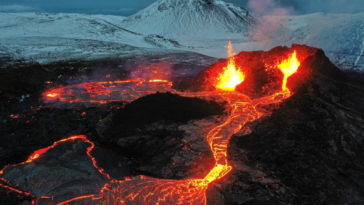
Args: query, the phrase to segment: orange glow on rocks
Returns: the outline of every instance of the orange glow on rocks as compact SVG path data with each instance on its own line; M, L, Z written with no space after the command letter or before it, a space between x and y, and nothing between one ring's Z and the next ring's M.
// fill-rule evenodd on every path
M45 95L50 98L54 98L58 96L58 94L56 93L49 93Z
M71 136L67 138L62 139L55 142L51 145L47 147L39 149L35 151L30 155L26 161L16 164L11 165L7 165L0 170L0 175L3 175L4 173L8 168L31 163L35 161L41 157L44 154L50 150L63 143L77 140L81 140L89 144L89 146L86 151L86 153L91 160L93 165L98 171L99 173L103 175L109 179L111 179L109 175L105 173L104 169L98 166L97 163L96 159L93 157L91 153L95 147L94 143L89 140L85 135L74 135L76 136ZM22 195L30 197L33 199L32 204L37 204L37 200L43 198L53 198L50 196L42 196L36 197L35 194L29 192L23 191L8 185L6 184L11 184L8 180L0 176L0 187L4 188L10 191L15 192ZM69 202L78 200L92 197L94 195L89 195L87 196L81 196L59 203L60 204L66 204Z
M12 119L19 119L21 117L20 114L11 114L8 116Z
M165 92L169 91L172 85L171 81L163 79L148 79L150 80L134 78L136 79L120 80L110 81L92 82L88 82L72 85L65 86L51 89L43 93L43 99L47 102L79 103L105 104L105 103L122 101L129 102L137 97L141 97L150 94L154 93L157 91Z
M67 204L71 202L81 204L83 200L89 199L94 204L118 204L122 205L129 204L133 205L142 204L168 205L172 204L181 205L187 204L200 205L206 205L207 201L206 191L211 183L224 178L234 167L228 162L228 147L232 136L240 131L248 124L270 114L267 110L258 108L267 105L278 105L291 96L292 94L287 87L287 81L289 77L296 73L300 65L296 51L291 56L277 65L273 62L275 72L277 67L284 74L281 91L279 87L281 82L276 82L278 87L273 94L253 99L244 94L235 91L235 87L244 81L245 76L241 69L236 65L231 43L228 44L228 53L229 57L227 65L217 79L217 84L209 83L217 89L231 92L219 92L215 90L195 92L182 92L172 89L172 81L160 79L135 79L101 82L89 82L51 89L43 94L45 101L70 103L79 102L104 103L124 100L129 102L146 95L158 92L171 92L187 97L207 97L218 98L225 102L227 115L223 117L219 124L212 124L211 128L206 135L202 136L210 148L215 161L215 165L206 176L199 178L192 178L179 180L167 179L160 179L144 176L127 177L121 180L112 179L105 171L97 165L97 161L92 155L92 151L96 145L83 135L74 136L54 142L51 146L38 150L31 154L26 161L19 164L9 165L0 170L1 176L9 166L15 166L26 163L31 163L39 158L46 152L61 143L78 139L86 142L90 145L87 149L87 153L95 168L110 180L96 193L72 198L58 204ZM99 96L112 96L117 91L119 98L103 99ZM89 98L83 98L86 94ZM0 186L7 188L5 184Z
M283 60L278 66L278 67L284 75L282 83L282 89L283 91L287 91L289 90L287 87L287 81L290 76L297 72L298 69L301 63L300 62L297 57L297 54L295 50L288 59Z
M244 73L241 70L236 64L235 61L233 47L231 43L232 42L229 42L227 48L228 57L228 61L227 66L223 68L223 72L218 76L217 81L216 88L220 90L229 91L234 91L236 86L240 84L244 81L245 77Z
M215 160L215 165L205 177L196 179L174 180L160 179L143 176L132 177L121 180L112 179L102 168L98 167L96 159L92 155L92 151L95 146L85 135L72 136L55 142L51 145L45 148L40 149L31 154L26 161L19 164L9 165L3 168L0 173L3 174L9 166L15 166L27 163L31 163L38 159L45 153L59 144L75 140L81 140L91 145L87 149L87 154L91 160L96 169L110 180L98 193L79 196L58 203L59 205L71 203L76 203L83 200L90 200L95 202L91 204L117 204L121 205L130 204L155 204L162 205L177 204L182 205L187 204L206 205L207 201L206 191L211 183L217 180L223 179L233 168L229 163L227 157L228 145L232 136L243 128L246 124L269 114L258 110L256 107L266 104L276 104L281 102L290 96L287 92L279 92L267 97L251 100L241 93L235 92L223 93L214 91L208 92L182 92L174 91L179 94L188 97L204 97L208 96L221 97L224 101L228 102L227 108L229 115L219 124L211 129L204 137L204 138L209 145ZM12 191L18 190L16 188L10 189L4 185L2 187ZM37 197L33 202L36 204ZM40 198L45 196L37 196Z

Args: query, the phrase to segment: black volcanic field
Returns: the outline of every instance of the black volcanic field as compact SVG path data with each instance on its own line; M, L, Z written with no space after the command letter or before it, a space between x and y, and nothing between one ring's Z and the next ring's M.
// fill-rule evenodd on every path
M285 102L270 116L259 120L249 125L252 131L249 135L233 135L229 149L229 160L241 168L236 169L225 179L212 184L208 191L208 204L240 204L249 205L302 204L355 205L364 204L364 74L356 71L341 71L331 64L324 55L317 57L316 69L320 70L293 96ZM127 105L123 103L111 103L99 106L50 107L41 102L41 93L46 89L53 86L99 79L108 74L112 76L109 80L127 78L129 73L125 66L138 62L138 57L127 59L107 59L91 61L60 62L44 65L8 59L0 59L0 167L24 161L35 150L48 146L55 141L72 135L85 134L96 144L95 155L100 165L115 179L142 174L160 178L182 179L189 176L189 170L196 166L185 161L185 166L171 166L171 158L175 152L183 148L183 131L177 128L191 120L223 114L225 105L215 102L183 97L169 93L159 93L141 98ZM218 60L195 54L173 54L173 78L177 89L200 71ZM28 198L0 188L0 204L26 204L30 202ZM166 55L143 56L143 61L158 62L159 59L165 59ZM205 158L212 158L205 146L200 151ZM200 170L208 170L213 164L206 164ZM191 154L191 158L198 160L198 152ZM52 81L51 86L45 81ZM186 57L192 60L186 62ZM190 72L191 68L197 72Z

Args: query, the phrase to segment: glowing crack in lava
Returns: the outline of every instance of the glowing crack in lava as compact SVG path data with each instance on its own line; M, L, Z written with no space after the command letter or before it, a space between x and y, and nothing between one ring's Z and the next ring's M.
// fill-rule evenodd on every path
M228 59L227 66L223 68L223 72L218 76L216 87L218 89L226 91L234 91L236 86L240 84L244 81L245 77L244 73L241 70L236 64L235 61L234 53L232 44L229 42L227 47Z
M26 161L19 164L12 165L8 165L0 171L1 176L6 171L7 167L33 162L50 149L63 142L78 139L86 142L91 145L87 150L87 154L92 160L94 166L98 171L109 179L109 182L104 185L99 192L91 195L80 196L58 203L60 205L74 202L78 204L118 204L122 205L131 204L139 205L140 204L167 205L171 204L182 205L188 204L193 205L202 205L207 204L206 190L211 183L223 178L234 168L229 163L227 155L229 142L232 136L237 133L248 123L270 114L267 110L258 109L261 106L275 104L279 104L292 95L291 91L286 86L288 77L297 71L300 64L297 58L295 51L289 58L276 65L276 68L281 70L284 75L282 85L282 89L268 96L255 99L251 99L242 93L236 92L232 92L237 84L228 84L232 87L225 87L224 91L182 92L171 89L171 82L164 80L152 80L144 81L139 79L135 79L112 82L95 82L79 84L74 86L69 86L53 89L44 93L46 100L50 99L63 102L85 102L86 98L74 96L77 89L81 89L83 95L94 96L89 102L99 102L93 98L98 98L97 94L109 94L111 90L120 92L119 88L114 86L118 84L123 86L122 92L128 96L126 99L130 101L147 94L154 93L161 90L168 90L183 96L190 97L204 97L209 96L222 98L227 104L227 109L228 115L224 118L223 122L213 127L204 137L210 148L215 160L215 165L205 177L196 179L193 178L180 180L164 179L160 179L144 176L129 177L122 180L117 180L113 179L101 168L97 166L97 161L92 155L92 151L94 144L83 135L70 137L56 142L51 146L35 151ZM7 179L1 178L4 183L0 183L2 187L18 193L33 197L35 204L37 199L44 197L53 197L51 196L36 196L30 192L22 191L12 187ZM216 88L220 90L220 84L216 84ZM142 88L135 89L135 86L141 86ZM240 75L237 79L243 79ZM105 99L101 99L103 104ZM90 200L86 202L82 200ZM124 87L125 84L129 85Z
M103 168L99 167L96 160L91 154L91 153L95 147L95 144L88 139L85 135L74 135L76 136L71 136L67 138L62 139L55 142L51 145L47 147L39 149L35 151L23 162L17 164L7 165L3 168L0 171L0 175L3 175L6 170L11 167L14 167L27 164L34 162L50 150L63 143L72 141L81 140L89 145L86 151L87 156L91 159L92 163L92 165L96 168L99 173L103 175L110 180L110 176L105 172ZM9 190L22 195L29 197L31 197L33 200L32 204L36 204L37 200L40 199L48 198L52 198L52 196L36 196L35 194L11 187L12 183L8 180L2 177L0 177L0 187L2 187ZM79 196L81 197L75 197L78 199L82 199L86 197L84 196ZM87 198L88 198L95 195L89 195ZM61 204L63 203L58 203Z
M119 80L114 81L94 82L87 82L74 85L67 86L56 88L51 89L43 93L43 97L46 102L80 103L84 103L103 104L110 102L124 101L127 102L133 101L134 99L150 94L155 93L155 91L165 92L170 91L172 86L172 82L168 80L160 79L147 79L149 80L135 78L137 79Z

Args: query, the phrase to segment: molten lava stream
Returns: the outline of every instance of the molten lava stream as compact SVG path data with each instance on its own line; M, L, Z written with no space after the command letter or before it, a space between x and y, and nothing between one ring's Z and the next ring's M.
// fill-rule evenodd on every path
M206 196L206 190L211 183L226 176L232 169L227 160L227 149L231 136L238 132L247 123L256 120L268 114L257 111L256 107L260 105L278 103L290 96L285 92L280 92L268 97L251 101L240 101L247 98L241 94L232 92L227 95L222 95L229 104L230 109L230 113L224 122L212 129L205 137L210 146L211 150L216 161L214 168L202 179L170 180L159 179L143 176L134 177L123 180L114 180L102 189L101 194L103 202L109 204L156 204L160 205L175 204L183 205L185 204L202 205L207 203ZM184 93L184 96L195 96L197 93ZM211 97L219 92L210 92Z
M211 150L216 161L214 168L202 179L171 180L159 179L142 176L135 177L122 180L112 180L102 188L99 194L93 195L81 196L58 204L65 204L88 198L95 198L99 199L106 204L157 204L161 205L174 204L178 204L182 205L187 204L206 204L207 201L205 193L210 183L222 178L231 171L232 167L227 163L227 150L229 141L232 135L239 131L247 122L253 121L267 114L258 112L256 106L263 104L272 104L281 102L287 95L278 95L279 93L271 96L256 100L246 100L247 98L241 94L233 92L227 93L215 92L211 92L210 96L219 95L228 102L230 113L224 122L212 129L205 137L210 146ZM91 144L87 152L90 157L93 161L94 166L103 174L110 178L101 168L97 167L96 160L90 155L94 146L85 136L76 136L57 141L51 146L37 151L32 154L25 163L30 163L58 144L70 140L81 139ZM196 96L197 93L183 93L184 96ZM206 91L203 96L207 95Z
M210 95L219 95L224 98L230 108L230 112L225 121L211 130L205 137L210 147L216 162L214 168L202 179L178 180L163 180L146 177L137 177L122 181L116 181L111 184L111 188L105 187L102 192L105 198L106 202L119 202L122 204L201 204L207 204L206 195L206 191L210 183L222 178L231 171L232 167L228 164L227 157L227 148L231 137L240 130L246 123L251 122L269 114L258 111L257 107L263 105L276 104L281 102L292 95L286 86L288 77L295 73L299 67L299 63L296 56L296 51L290 58L282 62L278 67L284 75L282 86L282 90L277 92L272 95L254 100L248 100L244 95L233 92L225 93L211 92ZM233 60L229 60L228 65L219 77L216 87L218 89L229 91L235 90L235 87L244 80L243 73L239 78L230 74L241 72L236 67ZM196 93L179 93L185 96L196 96ZM203 96L207 96L208 94L204 92Z
M102 174L106 176L110 181L104 185L100 192L93 195L80 196L60 203L58 204L78 203L88 198L97 204L145 204L168 205L172 204L181 205L189 204L194 205L202 205L207 203L206 194L206 190L211 183L222 178L228 174L233 168L228 162L227 154L228 150L228 144L232 136L238 132L248 123L270 114L257 109L260 105L279 104L292 95L290 91L287 87L287 79L296 72L301 62L297 61L296 51L288 59L276 66L281 70L284 76L282 84L282 90L271 95L253 100L242 94L234 91L236 86L244 80L244 74L237 68L233 59L230 59L227 67L223 69L223 73L218 77L216 86L217 90L208 92L179 92L171 90L169 81L159 80L140 81L132 80L120 81L119 84L132 83L135 87L135 83L148 86L142 86L142 94L156 93L156 89L168 90L187 97L219 97L226 101L228 114L222 123L216 126L208 132L204 138L209 145L215 161L215 165L205 177L200 179L171 180L154 178L143 176L130 177L123 180L114 180L101 168L97 166L96 160L91 154L95 145L83 135L70 137L56 142L52 145L34 152L25 162L19 164L6 166L0 172L1 176L8 166L15 166L26 163L30 163L36 160L43 154L54 147L63 142L78 139L86 142L91 145L87 150L87 154L91 159L95 168ZM82 88L84 92L89 92L90 96L96 97L100 93L110 93L107 91L103 91L105 85L112 85L110 88L120 91L113 86L116 83L108 82L86 83L64 88L59 88L46 92L45 96L54 100L58 100L64 102L82 102L72 95L74 87ZM141 97L140 93L136 94L134 89L127 89L123 88L123 92L128 92L129 100ZM2 187L20 193L31 195L30 193L21 191L3 184ZM157 83L160 86L150 86ZM7 185L6 179L2 179ZM239 75L237 78L235 74Z

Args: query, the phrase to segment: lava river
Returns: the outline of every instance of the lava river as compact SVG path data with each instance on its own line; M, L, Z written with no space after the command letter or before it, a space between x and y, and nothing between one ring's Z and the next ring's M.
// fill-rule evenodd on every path
M267 110L259 108L266 105L279 104L291 96L292 92L286 86L288 77L295 73L300 65L295 52L276 65L276 69L280 70L284 76L281 89L267 96L253 99L241 93L234 91L234 87L244 81L244 74L235 64L234 59L230 56L228 65L218 77L215 91L193 92L182 92L172 89L172 82L165 80L146 80L134 79L122 81L106 82L91 82L52 89L45 92L44 97L47 102L58 102L69 103L80 102L103 103L110 102L104 97L112 95L116 96L109 101L132 101L138 98L158 91L163 92L169 91L187 97L210 97L219 98L226 102L227 115L222 122L209 131L204 137L210 148L215 160L215 166L204 178L177 180L161 179L144 176L131 177L120 180L113 179L101 168L97 165L97 161L92 155L92 150L95 146L85 135L74 136L58 141L48 147L35 151L26 161L19 164L8 165L0 171L1 177L11 167L34 162L45 153L59 144L71 141L80 140L89 144L87 154L92 160L94 166L100 173L108 178L109 182L104 185L98 193L72 198L57 204L61 204L154 204L160 205L178 204L182 205L189 204L207 204L206 190L211 183L225 177L233 168L229 163L227 154L229 142L232 136L242 130L247 124L270 114ZM53 197L51 196L37 196L29 191L22 191L5 178L1 178L0 186L9 190L32 197L35 204L42 198ZM241 76L233 76L236 72ZM219 82L231 80L235 82Z

